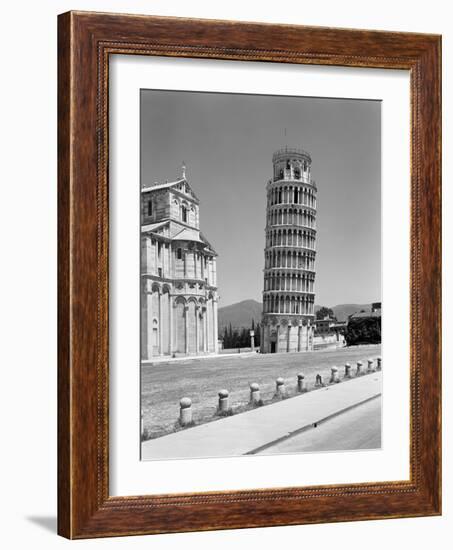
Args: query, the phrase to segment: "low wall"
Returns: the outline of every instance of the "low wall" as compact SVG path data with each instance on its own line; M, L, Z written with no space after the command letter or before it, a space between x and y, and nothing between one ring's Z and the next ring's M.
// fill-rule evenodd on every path
M344 347L345 343L344 336L340 333L337 337L337 334L331 334L327 335L319 335L314 337L314 350L323 349L327 349L331 348Z

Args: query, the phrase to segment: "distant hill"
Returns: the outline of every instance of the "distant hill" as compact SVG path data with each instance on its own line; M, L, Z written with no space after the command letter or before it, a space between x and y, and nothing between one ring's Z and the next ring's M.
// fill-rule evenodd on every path
M218 313L218 318L219 332L222 332L225 326L228 327L230 323L235 328L250 327L253 319L255 323L260 322L262 313L262 304L255 299L246 300L227 306L219 308ZM368 311L372 310L370 304L342 304L331 307L338 321L347 321L348 316L352 314L363 310ZM323 306L315 305L315 312Z
M333 309L334 315L338 321L347 321L349 315L363 310L369 312L367 311L371 311L371 304L342 304L331 307L332 311ZM315 305L315 312L319 310L322 306Z
M219 332L222 332L225 326L228 327L231 322L233 328L251 327L252 319L254 319L255 323L260 322L262 313L262 304L253 299L249 300L246 300L224 307L218 309L218 320Z

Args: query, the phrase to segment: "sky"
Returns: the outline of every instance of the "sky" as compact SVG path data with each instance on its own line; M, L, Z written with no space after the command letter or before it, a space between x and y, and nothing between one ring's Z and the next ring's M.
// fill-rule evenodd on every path
M315 303L331 307L338 304L351 303L365 304L381 300L381 101L173 91L141 90L141 186L179 179L185 162L187 180L200 200L200 229L218 253L217 266L220 307L248 299L262 301L265 235L266 183L272 176L272 152L285 146L301 148L309 152L312 159L312 177L317 183L317 239L315 293Z

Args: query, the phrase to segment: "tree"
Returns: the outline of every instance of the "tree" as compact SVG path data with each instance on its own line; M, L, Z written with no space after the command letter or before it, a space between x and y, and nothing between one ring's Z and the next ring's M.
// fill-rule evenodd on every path
M358 318L350 317L345 334L345 339L348 346L360 344L376 344L381 342L381 317L360 317Z
M255 347L257 347L259 348L261 344L261 338L260 340L261 334L261 327L259 321L256 325L255 332Z
M223 345L224 349L228 349L229 347L229 339L228 330L226 326L224 329L223 341Z
M254 338L255 348L259 348L260 346L261 327L259 322L255 322L253 318L250 327L243 327L233 328L231 323L223 328L223 335L221 336L223 339L223 349L251 348L251 340L250 331L254 330ZM219 336L222 332L219 328Z
M329 317L334 318L334 313L332 309L322 306L316 313L316 318L317 320L321 320L325 318L325 317Z

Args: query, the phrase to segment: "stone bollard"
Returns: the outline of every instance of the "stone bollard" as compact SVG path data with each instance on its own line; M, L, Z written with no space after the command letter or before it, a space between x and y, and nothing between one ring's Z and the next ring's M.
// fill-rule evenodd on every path
M284 379L280 377L276 379L276 396L279 397L284 397L286 393L284 382Z
M256 383L251 383L250 386L250 402L252 405L256 405L261 403L260 392L259 385Z
M362 368L363 364L362 361L358 361L357 364L356 376L359 376L363 374Z
M322 387L324 385L322 380L322 376L319 374L316 375L315 387Z
M186 426L192 423L192 402L190 398L186 397L180 400L180 416L179 421L181 426Z
M345 364L344 378L351 378L351 365L348 363Z
M297 389L299 393L302 393L307 391L307 388L304 374L303 373L299 373L297 376Z
M379 372L382 368L381 361L381 357L377 357L377 369Z
M219 413L225 413L229 411L229 394L228 390L223 389L225 390L220 390L218 394L219 397L218 408Z
M338 369L335 365L331 369L331 374L330 383L337 383L339 382Z
M368 365L367 371L368 373L375 372L374 363L373 359L369 358L367 361Z

